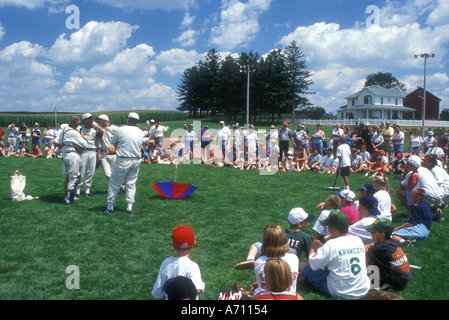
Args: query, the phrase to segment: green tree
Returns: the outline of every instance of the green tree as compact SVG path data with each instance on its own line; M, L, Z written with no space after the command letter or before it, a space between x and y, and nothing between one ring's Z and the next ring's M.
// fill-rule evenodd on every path
M296 41L292 41L288 46L284 48L283 53L284 58L288 74L289 82L290 98L292 117L292 123L294 122L295 112L296 108L305 108L311 105L310 101L304 96L306 95L315 93L309 91L309 87L314 83L310 78L311 74L307 69L306 62L304 59L304 55L298 46Z
M406 93L406 88L404 84L402 83L389 72L376 72L378 73L374 73L370 74L366 77L365 86L366 87L374 85L379 85L385 88L390 89L395 89L402 93Z

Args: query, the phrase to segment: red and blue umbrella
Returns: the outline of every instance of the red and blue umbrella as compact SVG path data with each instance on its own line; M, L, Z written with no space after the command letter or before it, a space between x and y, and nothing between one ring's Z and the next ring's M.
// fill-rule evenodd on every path
M165 197L173 199L178 199L187 197L191 195L198 188L189 183L178 183L174 181L168 182L155 182L152 186L157 193Z

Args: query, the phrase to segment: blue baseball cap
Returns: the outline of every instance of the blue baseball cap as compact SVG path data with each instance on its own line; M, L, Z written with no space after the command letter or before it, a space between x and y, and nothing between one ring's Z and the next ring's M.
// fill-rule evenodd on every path
M378 201L375 197L370 195L365 195L367 196L362 196L359 200L359 205L361 205L367 208L369 213L372 215L379 215L381 214L378 208Z
M371 195L375 193L376 191L373 185L371 184L364 184L361 188L356 190L357 191L364 191Z

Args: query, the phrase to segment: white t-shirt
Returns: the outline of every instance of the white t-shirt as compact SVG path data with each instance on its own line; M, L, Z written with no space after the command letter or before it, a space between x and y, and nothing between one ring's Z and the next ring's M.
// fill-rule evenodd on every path
M386 190L379 190L375 192L373 196L378 200L378 208L381 213L380 217L389 219L390 221L392 220L391 209L391 198L389 194Z
M222 141L226 141L232 134L229 128L225 126L224 127L219 129L217 133L218 138L220 142Z
M360 220L349 226L348 234L349 232L349 234L357 237L362 240L363 244L365 245L373 243L372 235L365 228L365 226L370 225L375 221L375 220L381 216L377 216L371 215L367 217L364 217Z
M201 273L198 264L194 262L188 257L172 257L167 258L162 262L159 273L153 288L152 293L153 296L158 299L166 299L167 301L167 296L163 289L164 284L170 279L177 276L183 276L191 279L195 286L197 290L203 290L204 293L205 285L203 281L202 282Z
M449 195L449 175L446 171L446 170L438 166L435 166L430 170L433 175L442 189L445 197Z
M266 261L270 258L266 256L260 256L255 262L254 268L258 285L258 286L254 291L254 296L260 292L269 289L266 287L264 269ZM296 293L296 288L299 271L299 258L294 254L290 253L286 253L281 259L285 260L289 265L291 269L292 275L292 285L288 289L289 293L290 292Z
M186 146L190 147L190 142L194 141L195 137L196 139L196 134L194 130L188 131L190 130L186 130L184 135L185 141Z
M328 230L327 226L323 226L319 223L323 220L327 219L331 211L330 209L326 209L322 210L314 225L312 229L319 234L325 236L330 235L328 231Z
M419 180L417 186L419 188L423 188L426 192L426 194L434 198L439 199L443 198L444 195L442 190L440 186L438 185L437 181L433 175L428 169L421 166L417 170L419 176Z
M412 136L410 140L410 147L413 148L420 147L422 142L422 138L419 136Z
M343 135L344 133L343 129L339 128L341 129L338 129L334 128L332 132L332 134L334 134ZM340 136L333 136L333 139L332 140L336 141L340 141Z
M342 168L347 167L351 165L350 156L351 156L351 152L350 148L348 144L344 143L344 144L339 145L337 149L336 155L341 157L340 164L340 168Z
M329 271L327 278L327 283L329 291L332 296L340 297L346 299L359 299L366 295L370 288L370 281L367 275L364 243L357 236L348 235L329 240L321 247L317 250L315 254L310 255L308 261L312 270L318 270L326 267Z

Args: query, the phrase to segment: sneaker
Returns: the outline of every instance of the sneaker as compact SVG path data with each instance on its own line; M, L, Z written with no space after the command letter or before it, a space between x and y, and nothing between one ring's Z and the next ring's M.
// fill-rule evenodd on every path
M107 207L104 211L104 213L109 213L110 214L114 213L114 209L107 209Z
M84 194L89 197L92 196L93 196L93 194L89 192Z
M408 246L412 247L416 245L416 240L414 239L410 240L403 240L405 241L401 243L401 246L408 247L410 247Z
M64 198L63 203L63 204L68 205L74 204L74 201L73 201L68 198Z
M436 210L435 217L439 222L444 222L445 218L444 220L442 209L440 208L439 208Z
M250 269L254 268L255 261L253 260L247 260L242 262L241 262L234 266L235 269L240 270Z
M79 200L80 199L80 195L81 194L77 193L73 196L74 200Z
M131 215L132 214L132 210L128 210L128 208L125 212L127 213L125 214Z

